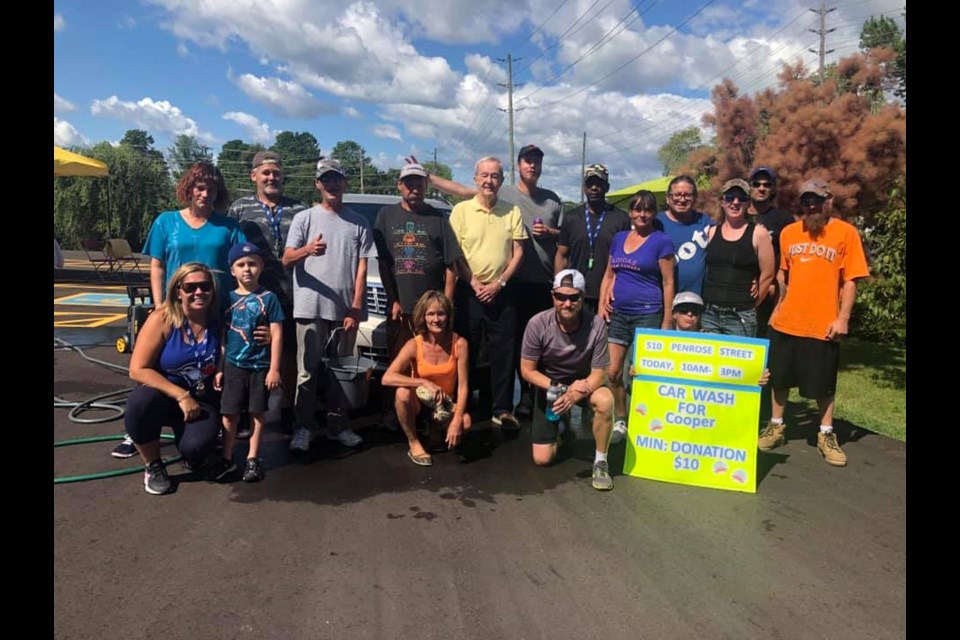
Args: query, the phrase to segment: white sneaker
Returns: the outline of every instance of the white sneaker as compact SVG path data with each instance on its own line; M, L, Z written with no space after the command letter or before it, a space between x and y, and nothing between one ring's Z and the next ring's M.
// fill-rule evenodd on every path
M309 429L301 427L296 429L290 443L289 447L291 451L301 451L305 452L309 450L311 438L311 433Z
M362 437L355 433L352 429L347 428L334 435L327 435L328 439L339 441L343 445L350 448L353 448L361 444L363 441Z
M627 423L623 420L617 420L614 424L612 432L611 444L617 444L623 441L627 435Z

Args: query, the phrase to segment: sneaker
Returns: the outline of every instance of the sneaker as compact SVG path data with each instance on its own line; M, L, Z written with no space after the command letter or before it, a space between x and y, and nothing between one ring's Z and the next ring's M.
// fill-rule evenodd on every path
M520 429L520 424L516 417L508 411L502 411L495 414L491 420L493 424L499 425L503 430L516 431Z
M172 484L167 473L164 463L160 460L155 460L146 465L144 475L144 486L147 493L153 495L161 495L170 491Z
M611 440L611 444L618 444L626 439L627 433L627 423L623 420L617 420L613 426Z
M593 464L592 483L593 488L599 491L607 491L613 489L613 482L609 472L609 466L607 461L598 461Z
M221 457L211 464L208 471L208 477L214 480L218 481L224 478L237 469L235 462Z
M328 434L327 439L339 441L343 445L347 447L352 448L359 446L363 442L363 438L357 434L351 428L346 428L334 435Z
M290 443L289 447L291 451L300 451L305 452L309 450L312 435L310 429L302 427L298 427L295 431Z
M818 433L817 442L817 447L826 462L831 465L841 467L847 465L847 457L838 444L836 435L833 431L827 432L822 431Z
M528 394L522 394L519 402L516 406L514 412L515 415L518 420L526 421L532 419L532 410L533 402L531 396Z
M786 426L783 422L779 424L770 422L758 436L758 450L766 452L786 443L785 432Z
M264 478L264 474L261 468L259 458L251 458L247 459L242 477L243 482L251 483L260 481Z
M137 450L132 440L129 435L126 435L121 443L114 448L111 453L111 456L120 459L126 459L137 455Z

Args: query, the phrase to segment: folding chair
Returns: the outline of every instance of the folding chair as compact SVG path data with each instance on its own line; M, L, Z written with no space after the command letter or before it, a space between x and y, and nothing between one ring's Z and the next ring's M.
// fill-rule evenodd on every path
M139 264L141 259L134 254L128 242L124 239L108 239L104 248L104 252L113 262L113 266L122 278L125 273L131 275L135 272L138 274L142 274Z
M94 268L96 277L100 280L104 279L103 273L101 273L104 269L107 274L111 273L114 269L114 260L104 251L105 247L102 241L95 239L87 239L82 241L81 246L88 260Z

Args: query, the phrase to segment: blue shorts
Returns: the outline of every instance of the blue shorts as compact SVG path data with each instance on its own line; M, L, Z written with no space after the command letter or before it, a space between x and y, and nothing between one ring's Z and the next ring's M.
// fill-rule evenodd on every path
M649 314L629 315L613 311L608 329L608 343L628 347L633 341L636 328L653 329L660 329L662 321L662 311Z

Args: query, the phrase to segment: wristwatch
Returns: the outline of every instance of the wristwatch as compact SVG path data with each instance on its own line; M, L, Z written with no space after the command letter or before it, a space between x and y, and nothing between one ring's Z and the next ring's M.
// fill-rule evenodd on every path
M501 278L502 279L498 279L498 283L501 288L505 288L507 284L506 281L505 281Z

